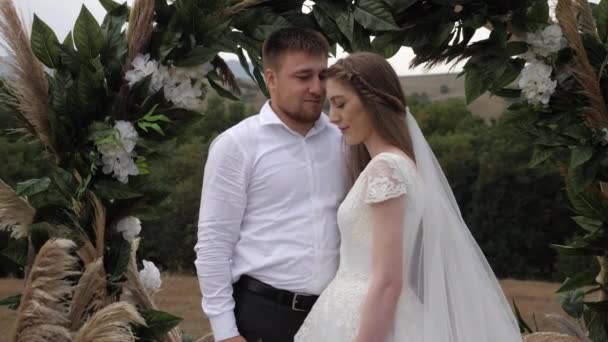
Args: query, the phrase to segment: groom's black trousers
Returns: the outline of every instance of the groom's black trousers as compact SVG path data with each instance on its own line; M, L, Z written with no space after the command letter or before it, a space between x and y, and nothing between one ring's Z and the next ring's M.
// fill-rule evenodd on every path
M286 298L275 299L271 300L267 294L273 294L272 290L268 293L261 294L251 290L251 285L262 287L271 287L245 275L240 281L234 284L235 313L237 326L240 333L248 342L289 342L293 341L294 336L304 321L316 297L308 298L297 298L301 305L295 307L287 304L290 299ZM306 309L303 311L298 311L301 309Z

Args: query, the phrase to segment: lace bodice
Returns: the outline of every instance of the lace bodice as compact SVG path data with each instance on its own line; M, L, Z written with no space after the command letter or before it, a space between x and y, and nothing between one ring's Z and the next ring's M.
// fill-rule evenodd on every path
M353 341L357 334L360 317L360 307L366 296L371 273L372 239L371 207L375 204L405 195L404 208L405 214L404 231L404 239L408 239L407 229L419 224L422 214L421 181L413 161L400 155L391 153L381 153L372 160L358 178L338 210L338 222L341 235L340 266L336 276L320 298L297 335L295 341L305 342L320 341ZM332 322L330 327L326 323L328 318ZM322 325L324 329L317 329Z
M405 216L404 229L415 226L420 219L422 204L420 189L421 180L412 161L402 156L391 153L381 153L372 160L357 180L338 210L338 222L342 240L340 255L341 260L340 271L369 273L371 265L371 240L372 236L371 211L371 205L401 196L405 196Z

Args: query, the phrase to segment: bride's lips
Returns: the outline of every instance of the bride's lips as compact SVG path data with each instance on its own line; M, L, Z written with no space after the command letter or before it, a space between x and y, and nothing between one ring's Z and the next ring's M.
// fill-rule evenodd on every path
M350 126L346 126L344 127L339 127L339 128L343 134L349 127Z

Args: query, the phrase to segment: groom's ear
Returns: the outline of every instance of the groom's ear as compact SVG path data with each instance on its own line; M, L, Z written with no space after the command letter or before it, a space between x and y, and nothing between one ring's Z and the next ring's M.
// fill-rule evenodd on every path
M264 75L267 87L269 91L276 89L276 77L277 79L276 71L272 68L269 67L264 69Z

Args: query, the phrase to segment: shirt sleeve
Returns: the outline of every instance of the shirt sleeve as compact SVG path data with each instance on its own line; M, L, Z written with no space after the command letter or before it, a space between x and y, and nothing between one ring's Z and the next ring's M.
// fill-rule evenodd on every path
M233 298L231 260L236 243L239 239L241 224L246 205L247 173L245 169L244 155L234 138L227 133L223 133L213 142L210 148L205 168L198 224L198 240L195 247L196 257L195 265L203 298L202 303L203 310L209 319L214 336L217 341L240 335L239 334L234 313L235 304Z

